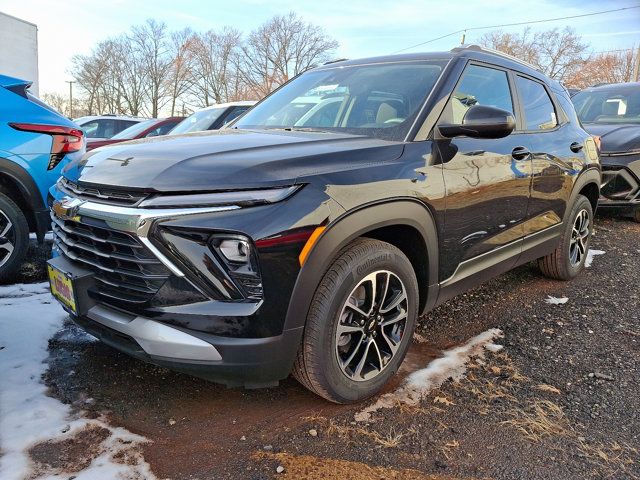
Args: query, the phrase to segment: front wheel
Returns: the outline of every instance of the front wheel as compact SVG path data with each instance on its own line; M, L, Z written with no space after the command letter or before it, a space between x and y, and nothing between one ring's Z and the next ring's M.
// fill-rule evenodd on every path
M405 255L393 245L377 240L363 238L355 241L344 249L325 274L312 300L302 343L294 366L293 375L306 387L320 396L337 403L357 402L375 394L399 368L409 346L416 324L418 305L418 285L413 267Z
M579 274L583 269L587 257L593 230L593 210L590 202L584 195L579 195L573 205L559 243L554 252L538 260L539 267L543 274L549 278L561 280L570 280Z
M11 199L0 193L0 281L10 280L16 270L20 265L26 253L29 240L29 229L27 221L23 212Z

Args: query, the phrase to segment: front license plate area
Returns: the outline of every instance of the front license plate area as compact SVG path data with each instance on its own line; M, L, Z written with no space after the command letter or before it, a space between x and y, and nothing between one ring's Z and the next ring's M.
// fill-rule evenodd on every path
M79 314L72 280L70 276L48 263L48 276L52 295L75 315Z
M47 261L48 276L52 295L64 306L67 311L76 316L80 316L85 315L90 308L95 304L94 300L89 296L89 290L95 286L95 282L93 272L81 267L77 263L71 262L63 256L58 256Z

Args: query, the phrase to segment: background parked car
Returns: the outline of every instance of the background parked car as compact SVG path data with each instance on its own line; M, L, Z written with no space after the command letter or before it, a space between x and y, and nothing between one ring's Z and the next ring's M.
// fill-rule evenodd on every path
M232 102L213 105L195 112L184 120L173 129L169 134L172 135L182 134L200 131L215 130L220 128L234 120L256 103L255 101L240 101L238 102Z
M0 280L8 279L20 264L27 250L30 232L36 233L39 240L43 240L45 234L50 228L50 219L47 204L47 192L60 176L65 165L81 157L85 149L85 140L82 131L71 121L28 93L31 82L0 75Z
M572 97L579 118L588 132L601 137L601 160L603 168L603 181L599 206L606 208L620 208L632 214L635 221L640 222L640 82L601 85L584 90Z
M148 119L144 118L110 115L105 115L101 116L87 116L78 118L73 121L82 128L87 139L101 140L110 138L127 128Z
M123 142L129 140L165 135L186 117L168 117L170 118L146 120L133 125L118 133L109 139L103 140L91 139L87 141L87 151L107 145Z

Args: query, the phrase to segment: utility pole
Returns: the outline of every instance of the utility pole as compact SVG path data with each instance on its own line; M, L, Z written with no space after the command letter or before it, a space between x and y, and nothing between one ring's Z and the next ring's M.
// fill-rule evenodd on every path
M640 78L640 46L639 46L636 51L635 71L634 72L633 78L635 82L638 82Z
M461 42L460 45L464 45L465 44L466 34L466 29L462 34L461 38Z
M72 87L73 83L76 83L76 81L66 81L66 83L69 83L69 116L72 120L73 118L73 100Z

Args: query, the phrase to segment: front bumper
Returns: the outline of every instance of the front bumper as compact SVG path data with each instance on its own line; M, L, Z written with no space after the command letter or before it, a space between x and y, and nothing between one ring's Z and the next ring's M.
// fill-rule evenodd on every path
M628 156L623 155L609 156L604 155L601 157L602 165L602 177L601 194L599 202L599 207L608 208L631 208L640 207L640 157L632 155Z
M221 337L209 334L168 326L152 319L132 315L101 305L95 305L83 316L70 316L80 327L105 343L135 358L232 387L241 386L248 388L273 386L289 375L302 334L302 328L285 331L279 336L255 339Z

